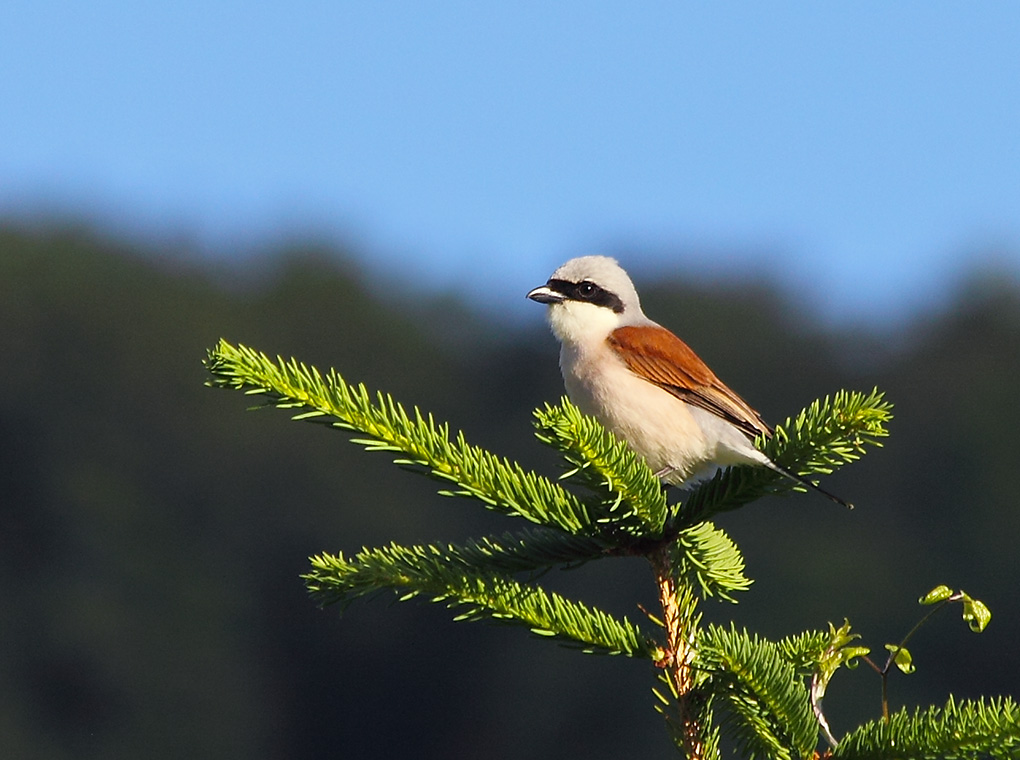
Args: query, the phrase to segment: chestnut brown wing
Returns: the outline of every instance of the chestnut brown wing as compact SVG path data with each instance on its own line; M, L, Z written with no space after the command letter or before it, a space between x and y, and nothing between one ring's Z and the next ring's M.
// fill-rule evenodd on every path
M608 343L634 373L690 404L717 415L735 425L751 438L760 435L771 436L772 430L756 411L720 380L686 343L669 331L659 326L631 326L616 329L608 338Z

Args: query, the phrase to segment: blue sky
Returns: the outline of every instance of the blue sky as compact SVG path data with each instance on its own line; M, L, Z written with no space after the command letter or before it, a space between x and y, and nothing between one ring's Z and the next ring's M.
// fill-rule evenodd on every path
M831 318L884 320L943 299L953 278L987 257L1020 270L1020 2L692 3L296 2L131 3L14 1L0 10L0 215L73 214L134 235L191 237L216 255L236 255L302 230L353 243L374 268L433 287L470 290L496 312L532 315L522 296L565 258L587 252L618 253L626 267L640 273L776 279Z

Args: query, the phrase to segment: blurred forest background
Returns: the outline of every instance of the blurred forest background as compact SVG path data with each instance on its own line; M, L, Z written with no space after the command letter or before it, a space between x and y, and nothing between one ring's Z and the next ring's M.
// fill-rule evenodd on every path
M530 410L562 395L556 351L539 309L527 328L463 310L456 297L424 296L396 273L387 282L368 277L347 251L296 244L262 260L252 276L243 264L198 263L165 247L132 244L77 226L0 227L0 584L0 735L4 756L26 759L176 757L201 758L558 758L674 757L650 693L655 674L645 662L580 655L507 627L456 624L443 606L378 599L357 604L344 614L312 606L299 579L311 554L397 541L454 540L519 527L469 501L439 498L435 484L346 443L344 434L292 421L277 411L246 412L251 398L204 387L204 352L221 337L339 371L448 420L472 441L554 476L559 461L531 436ZM738 605L707 605L706 616L778 637L848 618L879 658L922 614L915 599L939 582L964 589L992 607L992 625L977 637L948 609L912 643L917 673L891 678L893 705L942 703L947 695L1018 694L1020 613L1017 602L1020 448L1020 286L1011 274L977 270L950 301L897 327L826 326L768 282L694 282L672 275L639 284L647 312L685 338L723 378L775 423L839 388L884 390L896 407L888 444L825 482L858 506L849 514L812 494L766 499L718 520L742 546L755 584ZM654 600L650 574L640 562L615 559L547 576L547 585L635 619ZM880 682L865 666L835 677L824 706L837 734L880 712ZM519 286L521 297L550 274L538 270Z

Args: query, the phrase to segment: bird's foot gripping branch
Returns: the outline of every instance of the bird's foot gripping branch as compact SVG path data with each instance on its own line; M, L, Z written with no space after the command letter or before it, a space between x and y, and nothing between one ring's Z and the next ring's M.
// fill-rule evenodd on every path
M773 642L735 628L701 624L698 603L710 597L733 600L750 585L738 547L710 518L765 495L798 487L780 473L761 467L732 467L672 504L647 465L626 446L566 401L536 411L537 438L561 452L569 469L564 477L552 480L473 445L418 409L406 410L389 396L347 382L333 370L325 374L294 360L273 359L251 349L222 342L208 353L209 385L236 389L308 421L355 433L351 440L369 450L390 452L398 465L431 476L442 484L441 493L473 499L488 508L529 523L524 529L456 544L388 545L351 554L319 554L304 579L310 592L321 603L349 604L360 596L389 589L402 600L418 597L456 608L458 620L491 620L513 624L586 652L620 654L651 663L660 680L654 692L676 747L688 758L715 758L727 736L758 758L816 757L823 739L833 745L823 755L844 758L1012 755L1020 745L1017 708L1010 700L951 702L944 707L901 713L863 725L838 742L826 726L820 700L836 668L866 654L846 627L830 626ZM780 427L767 443L766 454L786 468L808 477L853 461L885 436L891 408L879 393L841 393L812 405ZM638 623L546 589L536 582L543 570L624 555L646 557L655 576L661 610Z

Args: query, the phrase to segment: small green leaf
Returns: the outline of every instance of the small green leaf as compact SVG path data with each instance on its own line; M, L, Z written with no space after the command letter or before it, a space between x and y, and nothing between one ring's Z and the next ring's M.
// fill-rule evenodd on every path
M909 674L915 671L915 667L912 662L912 657L908 649L897 645L887 644L884 647L893 654L893 660L898 669L905 674Z
M988 607L982 602L963 594L963 604L964 608L962 616L972 631L979 633L983 631L990 621L991 617L991 613Z
M818 661L817 668L822 684L827 684L840 666L845 666L849 669L853 669L858 665L857 658L865 656L870 653L870 649L862 646L850 646L851 642L861 637L857 634L851 633L851 627L848 621L844 621L843 625L837 630L830 622L829 627L830 640L826 649Z
M946 600L952 595L952 591L947 585L939 585L918 600L919 604L924 605L932 605Z
M843 664L850 670L855 669L860 663L857 659L863 657L870 653L870 649L866 647L847 647L842 650Z

